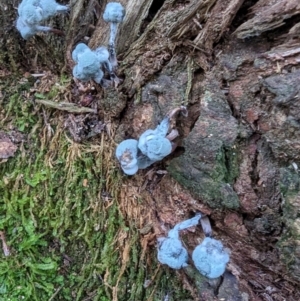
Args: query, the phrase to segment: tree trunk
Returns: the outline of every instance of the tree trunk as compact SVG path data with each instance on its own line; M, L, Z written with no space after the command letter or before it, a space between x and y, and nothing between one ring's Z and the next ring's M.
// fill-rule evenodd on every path
M0 167L1 216L0 229L4 248L6 241L11 254L0 261L0 300L17 300L22 296L27 300L221 300L300 300L300 260L300 197L299 193L300 83L300 5L297 0L255 1L231 0L176 1L140 0L120 1L126 9L126 16L118 31L117 50L119 64L118 75L123 81L118 87L103 89L94 83L85 84L86 92L82 92L72 78L72 51L77 43L85 42L93 49L108 42L109 26L101 17L107 1L70 1L71 14L58 16L45 23L65 31L65 37L48 34L39 34L25 42L12 24L17 16L18 1L2 0L0 24L0 150L6 148ZM214 234L231 251L230 262L223 278L212 282L198 274L191 261L188 268L176 271L160 265L156 258L156 238L166 235L167 230L199 211L210 216ZM155 127L169 111L181 105L188 107L188 117L179 116L172 126L178 128L177 148L169 157L131 177L124 176L114 156L116 144L127 138L137 138L147 129ZM198 228L181 235L189 255L204 236Z

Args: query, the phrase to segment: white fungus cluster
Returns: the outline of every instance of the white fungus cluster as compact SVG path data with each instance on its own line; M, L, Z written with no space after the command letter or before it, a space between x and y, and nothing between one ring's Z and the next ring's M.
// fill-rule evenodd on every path
M23 0L20 4L18 8L18 13L19 15L17 19L16 26L21 35L25 40L33 36L40 31L47 32L51 31L56 32L53 28L45 26L39 25L44 21L53 16L57 13L64 13L69 10L68 6L60 5L54 0Z
M188 264L188 252L183 246L179 237L179 231L196 225L203 220L202 227L206 234L207 235L211 235L211 228L209 220L205 215L202 219L200 213L193 218L182 222L178 224L171 230L169 232L167 237L158 238L158 261L174 269L178 269L186 267ZM211 279L220 277L225 272L226 266L229 261L229 255L223 245L220 241L210 237L205 237L203 241L195 248L192 254L192 258L195 266L202 275Z
M125 140L118 145L116 151L116 156L125 174L129 175L133 175L140 169L144 169L156 162L161 160L173 151L175 144L170 141L174 140L178 135L178 131L174 129L168 134L171 119L179 112L181 112L185 118L188 114L187 110L185 106L180 106L171 110L161 122L154 130L150 129L145 131L139 138L138 140L130 139Z
M106 5L103 17L105 21L110 23L110 38L108 48L101 46L94 50L91 50L89 47L82 43L78 44L72 53L72 57L76 64L73 70L73 76L78 79L82 81L88 81L92 79L98 83L103 83L103 78L106 71L109 75L110 79L114 81L117 85L119 83L119 79L114 72L117 66L117 61L115 49L115 40L117 32L118 24L123 21L125 14L125 10L123 6L119 3L115 2L111 2Z
M112 70L111 64L109 60L109 54L107 49L102 46L98 48L94 51L89 48L88 46L83 43L79 43L75 48L72 53L72 58L76 64L73 69L73 76L78 79L85 82L93 79L95 82L100 84L103 78L105 70L109 73L111 77L116 78Z
M117 61L115 47L115 41L117 33L118 25L123 21L125 14L125 10L123 6L120 3L116 2L111 2L106 5L105 10L103 16L103 18L106 22L110 23L110 36L109 43L108 47L110 55L110 60L114 69L117 67Z
M201 274L209 278L216 278L221 276L225 272L226 266L229 261L229 256L228 252L224 249L223 244L218 240L208 237L206 237L201 244L198 245L193 252L192 258L196 267Z
M193 226L196 226L199 222L201 215L197 214L195 217L184 221L178 224L171 230L169 232L167 237L162 237L157 240L159 245L158 250L158 261L163 264L167 264L170 267L174 269L179 269L183 267L187 266L188 256L188 252L183 246L179 237L179 231L186 229Z
M168 116L162 120L162 122L153 130L149 129L144 132L140 137L138 141L134 139L128 139L121 142L117 147L116 152L116 156L119 161L124 172L128 175L132 175L136 173L140 169L144 169L156 162L162 160L166 156L170 154L172 150L172 145L170 141L166 137L169 127L170 120Z

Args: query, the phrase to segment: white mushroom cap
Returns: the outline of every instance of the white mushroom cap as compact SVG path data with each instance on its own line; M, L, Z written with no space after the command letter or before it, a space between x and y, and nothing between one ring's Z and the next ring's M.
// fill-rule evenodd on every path
M179 269L183 267L187 266L188 255L187 250L183 247L181 242L179 239L167 237L168 238L163 239L159 239L161 244L158 250L158 261L163 264L167 264L170 267L174 269Z
M116 156L120 163L123 170L125 174L130 175L134 175L138 170L137 157L137 146L138 142L136 140L132 139L128 139L123 141L117 146L116 151Z
M125 10L123 6L120 3L116 2L111 2L107 4L103 15L103 19L107 22L116 23L120 23L122 22L125 15Z
M101 62L103 62L108 61L109 57L109 53L106 47L102 46L99 47L94 50L95 53L98 57Z
M72 58L77 64L78 62L78 56L84 52L85 51L89 49L89 47L85 44L83 43L79 43L73 51L72 54Z
M193 252L192 258L196 267L201 274L209 278L216 278L221 276L225 271L226 265L229 261L229 255L222 245L221 241L208 237L206 237L201 244L197 246Z

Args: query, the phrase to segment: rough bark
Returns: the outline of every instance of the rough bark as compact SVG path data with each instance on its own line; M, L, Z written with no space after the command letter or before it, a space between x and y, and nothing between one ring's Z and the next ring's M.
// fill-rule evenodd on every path
M105 89L95 86L91 111L97 110L97 118L106 123L106 133L87 142L88 147L74 145L69 138L71 157L82 158L83 153L96 155L81 163L100 166L96 156L103 156L108 164L101 167L106 192L114 200L102 208L105 213L101 218L108 218L108 213L116 216L109 219L115 227L111 226L112 235L101 237L115 246L118 253L116 264L102 274L106 293L113 300L156 300L163 297L176 299L177 282L168 287L165 281L170 275L178 280L194 300L212 300L219 298L234 300L300 300L300 291L297 284L300 280L299 215L300 205L299 150L300 127L299 122L300 64L300 6L297 0L258 1L228 0L193 0L189 1L121 0L126 9L126 17L119 30L117 50L120 67L118 72L123 81L119 87ZM107 1L71 1L71 15L54 17L49 23L66 31L65 37L40 35L24 42L13 27L18 1L3 1L0 5L1 13L0 26L1 97L3 128L7 133L12 122L6 110L11 110L5 92L7 85L5 79L12 75L19 77L27 73L52 72L40 80L43 85L33 91L47 93L46 86L60 81L56 75L66 74L69 80L65 88L60 88L55 100L81 103L76 83L70 81L72 65L71 51L78 42L85 41L93 49L108 42L108 27L101 17ZM158 264L155 258L155 238L197 210L208 214L213 223L214 234L231 250L231 260L224 278L214 283L200 277L193 267L178 272L170 271L164 267L154 269ZM133 177L118 177L119 185L114 182L112 175L120 171L114 157L115 144L127 138L138 138L147 128L154 128L170 110L179 105L187 105L189 117L179 116L173 126L178 128L180 136L176 141L178 146L175 152L163 161ZM76 132L78 125L68 113L46 113L41 106L34 110L38 114L41 133L46 133L41 143L44 148L49 148L45 155L51 164L57 145L65 145L61 133L66 131L66 118L73 126L68 132ZM190 254L202 235L198 229L183 236ZM88 259L99 267L105 258L98 255ZM95 283L84 288L87 299L96 287ZM93 198L102 200L95 181ZM67 178L73 173L66 162ZM147 273L140 270L142 265L148 266ZM116 225L115 218L125 219ZM122 230L124 226L131 228L129 232ZM56 128L52 134L50 129L54 124ZM134 285L136 281L141 286L137 289ZM132 292L123 293L132 286ZM101 222L103 229L110 227ZM145 284L150 278L149 287ZM156 277L162 284L155 282Z

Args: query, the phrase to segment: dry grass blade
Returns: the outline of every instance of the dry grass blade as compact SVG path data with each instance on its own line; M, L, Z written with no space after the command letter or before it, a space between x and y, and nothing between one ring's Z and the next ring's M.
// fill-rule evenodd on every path
M9 256L10 254L10 250L6 242L6 240L5 235L3 231L0 231L0 238L2 241L2 248L5 256Z
M72 113L78 114L87 113L97 113L97 110L95 109L84 107L80 107L72 103L63 102L59 102L59 103L48 100L42 99L35 99L36 102L55 109L65 111Z

